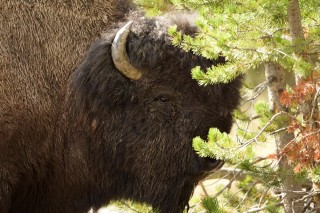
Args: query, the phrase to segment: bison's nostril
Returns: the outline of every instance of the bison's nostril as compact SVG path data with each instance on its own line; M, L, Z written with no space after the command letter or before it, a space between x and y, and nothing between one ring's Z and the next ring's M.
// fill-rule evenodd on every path
M203 158L205 162L204 165L205 163L205 169L209 171L212 171L220 169L224 164L224 161L219 160L208 157L204 157L206 158Z

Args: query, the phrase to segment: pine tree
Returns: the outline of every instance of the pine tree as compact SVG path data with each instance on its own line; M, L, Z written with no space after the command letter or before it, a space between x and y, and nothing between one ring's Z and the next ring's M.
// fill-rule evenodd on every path
M320 2L316 0L208 0L171 0L161 1L135 0L138 4L146 7L149 15L156 15L166 11L178 9L186 9L196 12L198 16L196 23L199 29L197 37L184 36L173 27L169 31L173 39L173 44L179 46L185 50L213 59L223 55L228 61L225 65L202 70L198 67L192 70L192 77L198 81L201 86L230 81L238 75L243 74L264 68L266 80L253 88L245 87L244 92L249 92L249 96L244 96L244 100L251 103L267 88L270 102L255 102L253 115L239 111L234 112L234 117L238 118L238 142L214 128L209 130L208 138L195 138L193 142L194 149L201 156L207 156L226 161L237 168L234 178L242 176L239 185L245 197L256 203L249 202L234 195L229 195L225 188L219 194L228 198L230 202L224 206L231 205L238 211L256 212L262 210L269 212L277 212L282 205L285 212L302 212L308 209L319 211L320 205L320 171L319 167L320 153L320 133L319 129L320 119L319 111L320 77L320 24ZM276 142L278 152L265 158L254 159L253 148L256 143ZM213 200L208 198L204 203L207 208L223 210L215 198ZM277 189L283 196L279 199L268 195L269 189ZM255 130L248 131L248 126L257 119L259 120L259 127ZM288 85L285 75L294 75L295 85ZM314 187L309 189L308 180L312 181ZM257 183L262 184L263 190L256 188ZM277 163L269 164L270 160Z

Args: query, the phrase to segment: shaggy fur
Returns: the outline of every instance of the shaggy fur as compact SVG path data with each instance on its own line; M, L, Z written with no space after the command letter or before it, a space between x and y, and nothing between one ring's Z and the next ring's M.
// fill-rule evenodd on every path
M92 6L74 7L73 1L59 1L65 8L54 6L56 12L49 15L40 9L39 2L51 2L49 1L17 1L20 7L27 7L21 12L13 13L15 7L7 1L4 19L0 23L7 34L0 34L0 90L0 212L69 212L86 212L92 207L96 209L112 200L123 199L131 199L150 204L162 213L181 213L188 202L196 183L209 172L221 166L221 162L198 157L192 148L191 139L197 135L205 137L209 127L216 127L225 132L229 132L232 124L231 111L237 107L240 98L239 91L241 83L240 77L227 84L221 84L200 88L195 80L191 80L190 69L198 65L204 68L223 62L223 58L219 61L211 61L184 51L171 45L170 39L166 34L167 26L173 23L177 24L179 29L191 35L196 34L195 27L187 22L165 18L135 20L128 38L127 50L131 63L143 73L142 78L132 82L117 71L111 59L111 43L118 29L105 28L106 32L93 44L80 66L73 72L74 67L89 42L103 26L91 20L75 18L62 21L59 12L73 8L71 14L84 15L91 14L82 8L92 8L92 14L98 15L104 10L95 10L96 4L90 1L82 1ZM105 8L110 20L117 15L111 13L118 5L111 1L101 1L106 3Z

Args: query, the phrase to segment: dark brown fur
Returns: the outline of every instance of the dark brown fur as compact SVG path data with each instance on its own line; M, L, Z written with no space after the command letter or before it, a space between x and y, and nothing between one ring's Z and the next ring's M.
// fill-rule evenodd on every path
M238 106L239 98L240 77L228 84L221 84L200 88L190 75L190 69L198 64L204 68L223 62L223 58L219 61L211 61L184 51L171 45L170 39L166 34L167 26L175 22L182 31L192 35L196 29L187 22L165 18L155 19L138 19L134 22L127 44L127 50L131 63L144 74L138 81L131 81L116 70L111 58L111 44L117 30L110 27L114 19L123 18L128 6L110 1L102 1L98 4L88 1L58 1L58 3L45 5L41 0L30 3L17 3L12 7L14 1L4 1L4 7L0 7L0 27L5 30L0 32L0 151L0 212L87 212L91 207L97 208L113 199L130 199L148 203L163 213L177 213L183 210L197 182L212 170L221 165L219 161L198 158L191 145L192 138L198 135L205 137L209 127L216 127L225 132L230 132L232 120L230 112ZM89 43L103 28L106 31L91 47L79 68L75 69ZM100 20L105 11L110 22L106 24ZM90 2L83 6L80 2ZM114 13L122 5L120 12Z

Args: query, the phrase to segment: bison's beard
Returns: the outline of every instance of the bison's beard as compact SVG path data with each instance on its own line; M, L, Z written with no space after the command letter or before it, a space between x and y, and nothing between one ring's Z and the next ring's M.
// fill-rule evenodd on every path
M141 139L137 136L131 135L122 142L124 147L118 146L118 150L122 150L125 158L122 165L117 164L123 177L118 179L125 179L125 183L121 183L122 187L116 191L123 193L119 197L147 203L151 205L162 213L177 213L182 212L187 205L194 189L197 184L212 168L209 168L206 161L198 157L192 147L192 137L186 133L181 133L177 132L177 128L168 128L168 126L158 126L153 129L152 126L148 126L148 135Z
M97 126L92 141L99 142L95 144L85 143L90 145L91 153L96 153L89 158L92 166L93 181L95 186L95 192L100 191L100 196L95 196L94 205L98 207L108 201L114 199L128 199L149 204L162 213L181 213L187 205L195 186L210 171L215 167L219 165L217 161L209 162L199 157L192 148L192 139L197 133L191 123L198 123L184 120L180 122L170 122L158 119L156 122L153 118L131 115L125 115L120 113L114 118L106 115L109 119L119 123L109 123L99 126L99 121L97 121ZM115 130L114 126L121 127Z
M197 184L197 181L193 180L188 180L187 178L181 177L182 178L178 178L174 181L167 183L166 187L161 190L165 190L164 191L150 201L146 201L149 203L156 209L160 211L158 212L165 213L179 213L183 211L186 207L188 204L190 198L194 189Z
M189 200L192 195L194 189L200 179L199 176L193 177L182 174L178 176L169 178L163 176L150 178L149 182L142 180L138 177L136 177L126 174L128 178L124 186L123 184L122 190L118 190L118 192L122 191L122 194L118 196L121 198L134 200L139 202L146 203L150 205L161 213L181 213L185 209L188 204Z

